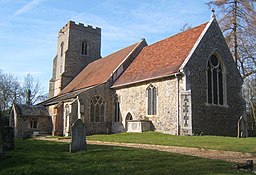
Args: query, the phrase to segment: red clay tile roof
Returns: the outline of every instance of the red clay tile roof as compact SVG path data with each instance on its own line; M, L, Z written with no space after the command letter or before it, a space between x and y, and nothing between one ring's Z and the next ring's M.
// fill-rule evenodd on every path
M111 76L113 72L119 65L133 50L138 44L139 43L136 43L132 45L118 51L114 53L103 58L97 60L93 62L88 65L70 82L61 92L61 94L64 94L70 92L88 87L106 82Z
M145 80L163 76L171 74L178 72L179 68L186 58L192 49L198 39L200 35L203 31L207 24L205 23L201 25L163 40L151 45L144 47L143 49L131 64L115 82L113 86L114 87L131 84Z

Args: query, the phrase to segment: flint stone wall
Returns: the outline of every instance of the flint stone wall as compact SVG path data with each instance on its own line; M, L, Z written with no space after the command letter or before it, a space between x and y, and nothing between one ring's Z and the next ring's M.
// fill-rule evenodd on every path
M179 100L177 98L177 79L174 77L168 77L170 78L157 80L149 82L146 82L115 90L120 98L120 108L123 127L127 125L125 120L128 113L132 114L133 120L147 120L151 121L153 125L153 129L156 131L175 135L177 132L177 104ZM157 115L147 115L147 93L146 88L151 84L157 88ZM183 90L183 81L182 78L179 82L179 91Z
M199 45L190 59L185 68L185 72L190 72L187 75L188 81L191 87L192 107L192 126L194 134L214 135L235 136L237 133L237 122L240 116L243 115L245 108L245 104L242 95L241 91L242 85L242 80L230 53L224 38L216 22L213 22L208 31L202 39ZM216 50L221 57L224 63L226 71L227 105L221 106L207 104L207 93L206 66L209 58Z

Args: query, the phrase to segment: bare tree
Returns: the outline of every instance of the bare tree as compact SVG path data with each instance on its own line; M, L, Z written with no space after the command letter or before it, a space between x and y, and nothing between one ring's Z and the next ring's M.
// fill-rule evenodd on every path
M28 75L24 78L24 82L22 88L23 103L29 104L31 105L42 101L46 99L47 99L47 94L43 94L43 89L41 87L39 80L35 80L31 74L26 74Z
M245 79L244 78L243 91L243 96L246 102L247 107L248 121L249 119L248 125L249 123L249 128L252 130L256 129L255 127L256 115L256 76L250 76L250 79L249 77Z
M1 111L5 111L8 110L13 103L14 102L21 102L21 92L20 85L17 79L17 77L12 74L1 73L0 71L0 107Z
M256 40L255 42L256 34L256 17L255 6L256 0L213 0L207 3L210 7L216 7L219 12L220 18L219 22L225 36L228 44L242 76L244 78L256 73Z

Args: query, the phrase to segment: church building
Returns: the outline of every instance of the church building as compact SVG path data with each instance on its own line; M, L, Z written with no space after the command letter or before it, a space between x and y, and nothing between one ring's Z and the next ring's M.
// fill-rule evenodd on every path
M70 135L71 127L75 120L82 119L85 124L87 134L130 132L141 132L150 130L175 135L213 135L236 136L239 118L245 114L245 104L241 93L242 79L216 20L213 17L210 21L152 44L148 45L145 39L117 51L105 57L101 58L101 29L97 27L87 26L70 21L59 31L58 36L57 54L53 61L53 70L49 88L49 99L41 103L47 108L52 119L54 135Z

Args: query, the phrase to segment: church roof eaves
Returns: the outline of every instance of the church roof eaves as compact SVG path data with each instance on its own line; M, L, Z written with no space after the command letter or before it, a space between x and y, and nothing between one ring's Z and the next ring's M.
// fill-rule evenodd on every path
M69 99L74 98L81 93L86 91L99 85L95 85L93 86L92 86L85 88L70 92L63 94L61 94L59 95L46 100L47 101L44 101L38 104L41 105L48 106L57 104L62 101L68 100Z

